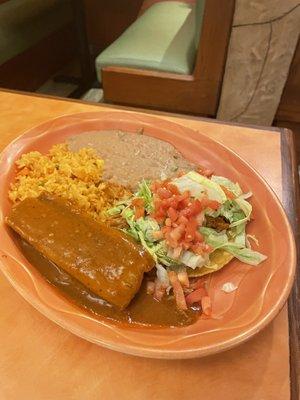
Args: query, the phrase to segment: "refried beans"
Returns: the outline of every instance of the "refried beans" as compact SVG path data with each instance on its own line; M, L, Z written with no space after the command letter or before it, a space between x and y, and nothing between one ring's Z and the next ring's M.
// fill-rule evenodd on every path
M187 171L195 169L195 165L187 161L183 157L171 144L149 136L141 134L136 134L115 130L107 131L95 131L87 132L69 138L67 142L71 151L77 151L82 148L90 147L94 149L101 158L105 161L103 179L112 181L132 188L136 187L137 183L143 179L160 179L164 176L169 177L175 176L178 171Z

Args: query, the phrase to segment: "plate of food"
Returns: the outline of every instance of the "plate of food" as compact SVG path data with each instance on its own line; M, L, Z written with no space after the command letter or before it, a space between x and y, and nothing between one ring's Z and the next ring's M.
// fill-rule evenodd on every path
M228 148L198 132L160 118L136 113L116 112L96 112L63 116L34 127L12 142L2 153L0 197L0 263L2 272L21 295L40 312L64 328L85 339L113 350L140 356L158 358L192 358L223 351L244 342L265 327L278 313L286 301L292 285L295 269L295 245L289 222L277 197L254 169Z

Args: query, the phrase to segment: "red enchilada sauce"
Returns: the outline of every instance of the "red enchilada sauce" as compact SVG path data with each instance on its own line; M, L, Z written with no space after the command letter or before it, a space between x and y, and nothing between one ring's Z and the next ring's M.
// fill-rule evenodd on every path
M57 288L62 295L70 300L77 305L87 310L98 317L104 317L114 321L120 321L130 323L135 323L160 326L180 326L189 325L195 322L199 314L199 310L189 310L184 312L177 310L174 298L165 296L160 302L156 301L153 296L146 293L146 285L147 277L144 278L141 288L136 295L127 308L120 310L108 303L92 292L85 286L62 269L49 261L30 245L18 236L17 240L26 258L44 277L48 282Z
M165 326L174 326L189 325L195 321L199 310L178 311L173 296L166 296L159 302L146 293L146 288L148 272L154 267L154 261L147 252L129 236L118 230L96 222L64 199L49 195L42 195L38 198L28 198L14 206L6 221L19 235L18 240L20 247L30 263L54 286L75 303L96 315L118 321Z

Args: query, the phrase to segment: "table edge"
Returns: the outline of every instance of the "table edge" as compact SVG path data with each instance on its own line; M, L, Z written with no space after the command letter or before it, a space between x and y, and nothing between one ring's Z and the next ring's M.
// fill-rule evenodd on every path
M116 109L143 113L161 116L167 116L184 119L194 120L198 120L210 123L240 127L250 128L253 129L266 131L272 133L280 133L280 128L272 126L264 126L232 122L213 119L195 115L187 114L183 114L164 111L159 111L154 109L148 108L150 109L120 105L104 103L97 103L89 101L84 101L80 99L67 98L49 95L33 92L27 92L25 91L8 89L0 87L0 92L5 92L18 95L22 95L30 97L38 97L43 99L56 100L60 101L76 103L98 107L106 108L110 109L111 108Z
M297 264L295 281L288 301L289 329L290 365L290 396L291 400L299 400L300 392L300 276L299 272L300 266L300 248L299 193L299 179L298 172L295 149L295 140L294 133L290 130L285 128L281 128L281 150L282 172L283 205L291 224L295 237L297 249Z

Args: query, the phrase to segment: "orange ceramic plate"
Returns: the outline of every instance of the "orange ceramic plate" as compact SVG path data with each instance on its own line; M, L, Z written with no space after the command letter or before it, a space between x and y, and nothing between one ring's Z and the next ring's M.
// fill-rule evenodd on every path
M203 356L225 350L245 341L262 329L273 319L283 306L291 289L295 268L295 247L292 232L282 207L275 195L262 178L245 162L237 155L220 144L190 129L155 117L131 113L115 112L102 112L100 113L86 113L61 117L45 123L28 131L8 146L3 152L0 167L0 235L1 239L0 250L1 269L10 282L23 297L44 315L64 328L83 338L110 349L141 356L160 358L189 358ZM187 159L214 170L216 174L225 176L240 183L244 192L250 191L254 193L252 200L254 221L249 225L248 232L256 235L260 242L259 251L267 255L268 259L257 267L249 266L235 260L220 271L212 275L210 294L212 298L214 319L200 319L192 326L177 328L157 328L141 326L130 326L123 323L116 324L104 319L97 319L87 312L72 304L50 285L43 278L21 253L4 223L4 219L11 207L7 194L10 182L14 180L14 162L22 153L34 150L45 152L54 144L62 142L69 136L92 130L119 129L135 133L143 127L145 134L165 140L176 146ZM238 283L238 289L228 295L221 290L222 284L229 281Z

